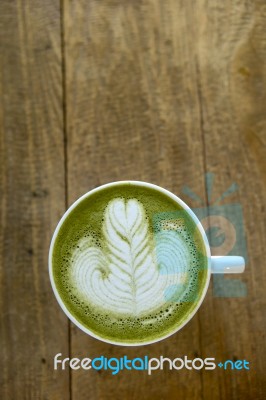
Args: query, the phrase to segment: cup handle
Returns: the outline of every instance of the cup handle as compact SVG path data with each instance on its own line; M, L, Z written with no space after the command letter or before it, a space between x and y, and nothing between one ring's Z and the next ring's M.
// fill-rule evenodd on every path
M239 256L211 256L211 272L215 274L234 273L243 273L245 269L245 261L243 257Z

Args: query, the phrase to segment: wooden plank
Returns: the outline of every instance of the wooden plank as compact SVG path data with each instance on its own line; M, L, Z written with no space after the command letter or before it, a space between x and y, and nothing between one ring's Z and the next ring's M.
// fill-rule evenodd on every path
M0 149L1 169L0 179L1 191L1 226L0 233L1 301L0 305L1 319L1 356L0 399L69 399L68 373L60 373L53 370L53 357L57 352L68 353L68 322L56 303L49 281L47 264L49 243L55 226L65 207L63 131L60 14L59 1L19 1L1 1L0 22L1 30L0 49L0 82L1 88L0 113L1 145Z
M228 206L225 216L236 228L238 242L241 226L241 218L235 219L232 203L240 203L243 209L248 258L246 272L240 279L247 287L247 296L242 298L215 298L210 291L200 313L202 346L205 356L211 354L222 361L228 359L247 359L250 363L250 371L219 371L215 374L203 373L203 399L264 399L266 390L265 369L265 333L266 329L265 308L265 287L266 275L264 262L265 256L265 241L266 161L265 147L266 143L266 115L265 111L266 97L265 93L266 77L265 63L266 55L265 26L266 10L264 1L248 2L235 1L234 5L215 2L202 2L198 12L201 16L206 15L199 27L198 35L199 39L198 59L199 69L199 89L201 93L202 125L206 146L206 162L207 170L215 174L213 195L210 204L235 182L238 184L238 191L217 204ZM243 241L240 248L245 246Z
M196 191L204 196L204 181L203 150L195 57L196 49L194 36L189 34L190 27L195 25L194 2L160 1L125 1L119 0L95 1L78 0L74 2L67 0L64 7L65 52L66 66L66 99L67 117L69 202L98 185L115 180L132 179L156 183L182 196L181 192L182 184L189 183ZM192 400L202 398L202 385L200 372L184 370L181 374L174 371L160 371L151 376L139 371L124 373L112 376L108 370L100 373L79 370L72 372L72 399L109 399L120 398L135 399L142 398L163 399L188 398ZM201 354L199 320L197 315L180 333L155 345L135 348L130 348L107 345L87 336L72 325L72 341L71 352L73 357L94 357L102 355L120 357L126 354L130 357L148 355L152 357L162 356L173 358L186 355L191 358Z

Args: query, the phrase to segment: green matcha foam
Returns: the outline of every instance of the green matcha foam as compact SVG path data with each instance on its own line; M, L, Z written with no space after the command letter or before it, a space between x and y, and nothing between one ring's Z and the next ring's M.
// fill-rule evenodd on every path
M204 244L193 220L176 202L164 194L150 188L126 184L115 187L104 188L81 201L70 213L59 230L53 252L53 273L56 287L64 303L71 314L86 328L106 340L131 343L158 339L166 335L179 326L194 309L203 289L207 272L207 262L204 251Z

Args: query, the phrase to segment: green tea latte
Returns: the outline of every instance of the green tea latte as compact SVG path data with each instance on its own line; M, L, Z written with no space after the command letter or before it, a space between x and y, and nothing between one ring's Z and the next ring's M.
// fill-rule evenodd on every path
M179 204L166 194L156 189L131 182L104 187L84 197L70 212L59 229L52 252L52 273L55 286L64 305L75 320L99 338L119 344L143 343L159 340L177 329L188 317L196 307L206 283L207 275L207 260L204 243L194 220Z

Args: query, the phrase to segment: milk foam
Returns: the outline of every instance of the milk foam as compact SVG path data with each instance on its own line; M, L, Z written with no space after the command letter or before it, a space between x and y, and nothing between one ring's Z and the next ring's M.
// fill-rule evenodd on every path
M169 310L165 311L166 300L165 293L170 286L179 288L179 302L184 301L190 289L191 280L190 276L193 272L193 254L186 240L186 229L180 222L174 225L164 224L152 234L144 207L140 201L135 199L114 198L110 201L105 209L102 226L102 235L103 239L99 246L95 245L92 237L84 237L80 239L72 254L69 272L70 283L75 292L76 296L82 304L92 306L101 313L106 313L110 312L125 318L130 317L134 318L159 314L158 321L162 318L159 310L164 310L166 318Z

